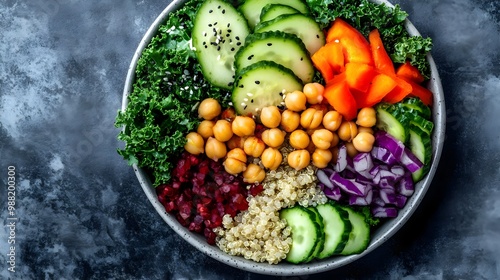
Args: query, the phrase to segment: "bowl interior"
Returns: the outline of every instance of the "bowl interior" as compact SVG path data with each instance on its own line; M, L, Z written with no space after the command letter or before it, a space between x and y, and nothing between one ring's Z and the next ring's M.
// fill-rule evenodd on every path
M432 165L428 174L416 185L415 192L396 218L387 220L372 233L372 237L369 247L363 252L357 255L333 257L323 260L300 265L289 264L284 262L277 265L272 265L265 263L258 263L239 257L231 256L221 251L215 246L208 245L203 236L192 232L179 224L175 218L166 212L163 206L158 200L155 190L148 176L142 169L135 165L133 167L142 188L151 203L162 218L173 230L189 243L202 252L217 260L237 268L256 273L285 276L317 273L340 267L356 260L369 253L382 244L400 229L413 213L422 200L431 183L437 168L441 154L444 140L445 128L445 105L442 87L438 72L432 57L429 53L427 57L431 67L431 78L429 84L429 88L434 94L432 117L435 125L432 137L433 148L432 153ZM126 109L128 102L128 97L132 90L137 62L142 52L155 34L158 28L165 20L170 12L174 11L184 4L187 0L173 0L162 12L152 24L142 39L134 55L127 73L122 102L122 110ZM420 35L414 25L407 19L406 28L411 35ZM392 6L387 0L372 1L385 4Z

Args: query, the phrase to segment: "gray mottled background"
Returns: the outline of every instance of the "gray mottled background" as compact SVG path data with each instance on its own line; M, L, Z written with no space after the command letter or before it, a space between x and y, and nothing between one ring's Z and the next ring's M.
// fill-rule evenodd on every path
M266 279L270 277L243 272L219 263L200 253L174 233L161 219L147 200L132 171L115 151L123 144L116 140L117 131L112 124L121 103L121 95L128 65L143 34L170 1L147 0L135 1L88 0L2 0L0 5L0 217L7 225L7 166L16 167L16 273L8 272L8 227L0 228L0 279ZM500 26L500 1L466 0L393 1L400 4L423 35L434 39L433 55L439 68L447 103L447 137L441 163L434 182L421 205L409 222L388 242L360 260L332 272L299 277L281 277L281 279L322 279L326 277L348 279L498 279L500 275Z

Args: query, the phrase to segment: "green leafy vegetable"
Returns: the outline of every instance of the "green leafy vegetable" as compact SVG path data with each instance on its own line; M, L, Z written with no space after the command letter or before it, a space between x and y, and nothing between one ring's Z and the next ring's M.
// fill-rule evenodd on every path
M408 60L413 66L417 67L424 76L428 79L430 72L429 65L426 59L426 54L431 50L432 46L432 40L429 38L424 38L420 36L413 36L411 37L405 37L401 38L395 43L394 47L394 51L391 55L392 60L396 63L403 63Z
M421 72L426 77L430 77L430 72L428 63L426 60L426 53L429 51L432 44L430 38L424 39L419 36L411 37L404 27L404 22L408 15L406 12L401 10L399 5L396 5L392 8L383 4L378 4L365 0L306 0L312 13L322 28L327 28L334 19L338 17L342 18L359 30L363 34L367 36L372 29L378 29L380 33L386 49L396 63L403 63L405 58L409 59Z
M199 102L207 97L211 97L228 102L228 92L213 87L204 81L201 71L194 52L190 47L192 20L201 1L197 0L190 0L182 8L172 14L165 23L161 25L157 33L143 52L137 64L135 79L126 112L118 112L115 125L119 127L125 126L117 138L125 142L125 148L117 151L130 164L137 164L152 174L154 186L170 182L173 163L183 150L185 142L185 135L196 128L199 123L197 112L197 106Z

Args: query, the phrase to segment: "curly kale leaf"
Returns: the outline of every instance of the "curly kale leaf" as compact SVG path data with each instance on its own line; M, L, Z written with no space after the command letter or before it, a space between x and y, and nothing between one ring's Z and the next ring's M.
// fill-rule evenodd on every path
M395 43L394 47L394 51L391 55L392 60L396 63L403 63L406 61L410 61L411 64L419 69L422 74L428 79L430 75L430 70L428 61L426 59L426 55L432 48L432 40L429 38L424 38L420 36L413 36L411 37L405 37L401 38Z
M117 151L131 164L136 164L151 173L154 186L170 182L173 163L183 150L185 142L185 135L196 128L199 123L197 112L197 106L201 100L211 97L221 100L227 100L228 92L211 86L204 80L194 52L190 46L192 22L201 1L193 0L188 2L180 9L169 16L168 20L161 25L157 33L142 53L136 68L136 75L132 91L128 99L128 105L125 111L118 113L115 125L124 128L117 137L125 143L125 148Z

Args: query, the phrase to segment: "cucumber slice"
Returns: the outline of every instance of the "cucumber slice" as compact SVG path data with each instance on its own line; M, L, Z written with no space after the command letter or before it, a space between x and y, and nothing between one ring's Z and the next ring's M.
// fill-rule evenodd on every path
M348 212L337 206L327 202L326 204L316 206L318 211L323 218L324 225L325 239L323 250L317 255L317 259L323 259L342 252L349 238L352 227L351 223L349 220L349 216Z
M245 45L235 54L235 64L236 72L258 61L267 60L273 61L290 69L301 79L303 83L308 83L312 81L315 72L313 64L305 47L301 40L295 35L278 31L271 31L269 32L250 34L245 40Z
M284 94L298 90L302 90L303 85L300 79L289 69L277 63L269 61L260 61L249 66L239 71L234 86L232 93L232 102L236 112L241 115L250 116L259 116L262 108L268 106L284 106Z
M227 2L222 0L206 0L200 7L196 14L192 34L192 44L195 49L195 52L205 78L213 85L222 88L231 89L235 74L234 67L234 56L238 50L243 45L243 41L250 32L247 22L243 15Z
M377 118L376 127L387 132L394 137L404 143L408 140L409 131L405 128L409 126L410 119L405 115L404 110L398 109L391 105L386 103L380 103L376 106L376 110Z
M268 4L280 4L287 5L295 9L304 14L309 14L309 9L307 5L304 1L300 0L246 0L238 9L241 11L247 20L250 27L253 28L260 22L260 15L263 8Z
M431 137L428 133L424 131L419 127L414 125L410 125L409 133L410 135L409 144L408 146L410 150L424 165L422 168L412 174L413 181L416 182L420 181L430 170L430 165L432 157L432 150Z
M352 225L352 230L349 235L349 239L346 244L340 255L348 255L357 254L363 251L368 247L370 240L370 225L366 222L365 217L362 213L356 211L351 208L347 207L342 207L349 215L349 220Z
M409 118L411 119L410 122L412 125L417 126L424 132L430 136L432 132L434 125L435 124L431 121L425 119L416 113L415 112L414 110L411 110L411 114L409 111L408 114L410 114Z
M399 104L409 109L412 109L416 111L419 115L425 119L429 120L431 117L431 111L430 107L424 104L420 99L421 98L413 97L409 97L411 98L406 98L400 103Z
M263 7L260 16L260 22L271 20L281 15L290 14L300 13L298 10L290 6L281 4L267 4L267 5Z
M309 262L319 255L319 253L323 250L325 241L324 221L323 218L316 207L308 207L307 209L314 213L317 222L321 229L319 233L320 233L318 237L318 241L315 247L313 254L305 262Z
M255 27L255 31L260 33L270 31L281 31L294 34L301 39L309 52L312 55L325 44L325 37L324 33L314 19L303 14L290 14L286 15L282 15L270 21L262 22Z
M316 221L315 213L301 206L295 206L295 207L283 209L280 213L280 219L285 219L287 223L291 228L292 244L290 250L285 259L287 261L295 264L307 261L315 251L317 243L321 234L321 230L320 226Z

